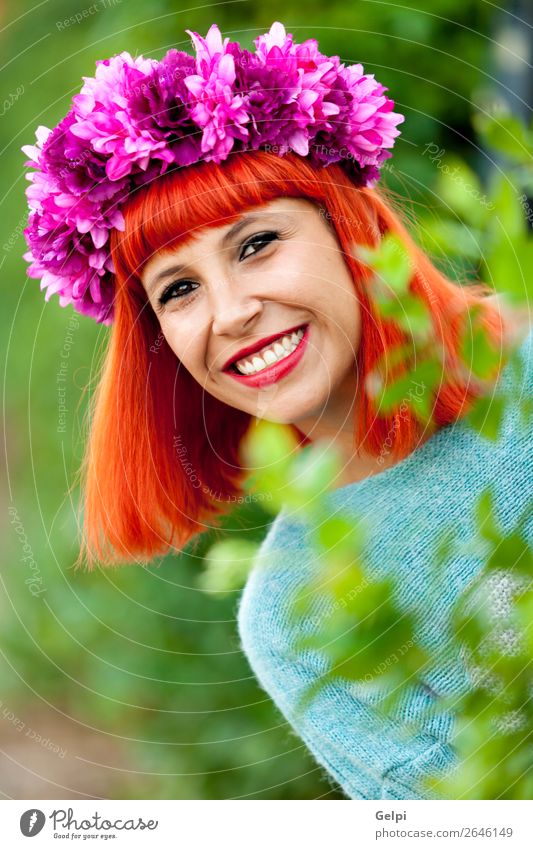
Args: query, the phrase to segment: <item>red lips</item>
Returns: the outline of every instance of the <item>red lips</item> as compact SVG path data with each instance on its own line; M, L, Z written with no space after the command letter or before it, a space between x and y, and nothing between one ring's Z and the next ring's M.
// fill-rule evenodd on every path
M273 334L260 340L252 345L243 348L234 354L231 358L227 360L222 370L227 371L236 361L256 352L266 346L271 342L284 336L289 335L305 325L299 324L284 331Z
M297 346L289 355L259 371L248 375L242 374L236 370L230 369L226 372L231 378L244 385L250 388L260 389L275 383L283 378L296 368L296 367L304 355L307 345L309 337L309 325L305 325L304 334L300 342Z

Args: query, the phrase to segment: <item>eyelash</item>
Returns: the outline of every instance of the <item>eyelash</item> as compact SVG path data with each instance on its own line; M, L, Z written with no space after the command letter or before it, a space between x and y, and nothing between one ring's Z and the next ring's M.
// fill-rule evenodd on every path
M190 295L192 291L173 297L172 292L181 286L190 285L195 281L181 280L169 284L163 291L157 300L159 307L163 307L169 300L179 300ZM242 254L244 250L258 240L263 240L267 244L278 239L280 234L275 231L267 231L261 233L255 234L248 239L242 246L241 255L238 261L242 261ZM265 245L257 250L250 254L253 256L261 251ZM273 237L271 241L266 241L267 237Z

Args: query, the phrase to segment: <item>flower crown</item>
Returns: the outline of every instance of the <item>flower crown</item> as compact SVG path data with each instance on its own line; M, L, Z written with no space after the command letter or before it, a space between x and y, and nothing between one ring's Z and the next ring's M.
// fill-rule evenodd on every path
M107 325L113 320L114 269L109 247L111 229L124 230L121 206L133 190L170 170L203 161L222 162L233 152L263 148L283 155L290 150L323 166L340 160L361 186L379 179L379 167L389 156L403 116L392 111L394 102L383 94L387 90L359 65L344 66L337 57L320 54L315 38L296 44L280 22L274 22L268 33L255 38L255 54L222 36L215 23L204 38L188 29L197 56L171 48L160 62L123 53L96 63L95 77L85 77L80 93L73 97L71 109L53 130L40 125L36 132L37 145L21 147L30 160L24 164L36 169L26 175L31 185L25 190L31 212L24 233L29 250L23 256L30 264L26 274L40 279L46 302L56 292L63 307L70 303L81 313Z

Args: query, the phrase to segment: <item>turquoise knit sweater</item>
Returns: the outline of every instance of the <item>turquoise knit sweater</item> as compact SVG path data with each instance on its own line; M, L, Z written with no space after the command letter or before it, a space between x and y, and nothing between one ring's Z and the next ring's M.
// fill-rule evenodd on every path
M533 444L515 406L508 408L498 442L486 440L461 421L441 429L406 459L374 476L327 493L331 509L371 519L371 531L363 552L365 562L376 577L395 576L397 597L402 606L422 614L423 624L416 637L430 652L438 646L443 652L438 668L427 669L422 684L412 686L392 718L383 719L373 707L375 692L367 682L355 683L338 677L321 690L301 715L295 707L301 693L327 671L328 665L322 653L307 649L295 656L291 650L297 632L313 632L318 618L331 604L329 597L317 595L315 609L295 626L288 618L288 598L298 586L308 581L317 565L303 527L291 520L287 506L278 514L262 544L260 556L248 578L238 609L238 628L243 649L260 684L316 758L350 799L407 799L440 798L424 790L419 780L426 775L453 769L458 763L451 740L456 714L439 706L439 695L457 696L468 690L470 680L464 658L451 648L445 624L452 604L480 570L483 562L478 556L462 554L447 562L438 591L429 576L436 536L440 529L453 525L459 542L471 539L474 533L473 506L478 494L490 484L494 489L496 512L504 529L510 529L532 499ZM533 335L531 331L519 349L525 365L522 392L531 395ZM421 717L420 730L402 741L396 732L403 718L416 718L430 702L436 709L430 716ZM500 377L501 387L509 385L511 374L509 365ZM533 543L531 522L526 529L529 542Z

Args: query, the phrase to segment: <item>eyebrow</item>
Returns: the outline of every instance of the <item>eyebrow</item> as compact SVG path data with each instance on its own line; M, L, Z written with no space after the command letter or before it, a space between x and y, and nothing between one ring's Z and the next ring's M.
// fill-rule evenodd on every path
M265 213L263 214L251 213L245 215L236 222L224 235L221 240L221 245L224 247L243 229L248 225L267 218L272 218L277 213ZM151 295L158 283L166 278L178 273L191 267L192 263L187 264L179 264L171 266L158 273L148 285L147 289Z

